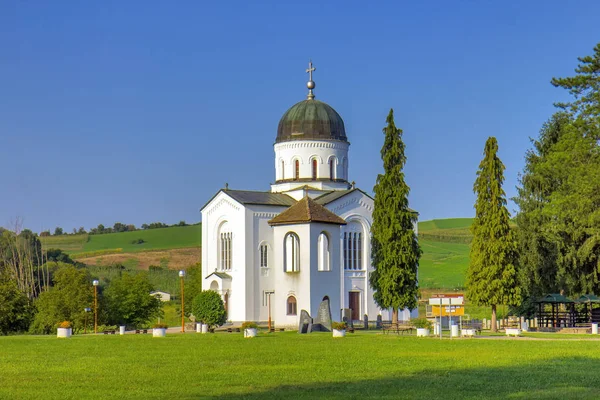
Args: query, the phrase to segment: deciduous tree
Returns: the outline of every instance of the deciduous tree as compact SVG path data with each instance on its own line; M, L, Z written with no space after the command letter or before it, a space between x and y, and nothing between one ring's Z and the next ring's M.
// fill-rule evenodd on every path
M109 324L129 325L136 327L140 327L146 324L154 318L162 316L162 302L157 298L149 294L155 289L148 279L147 273L143 272L131 274L125 272L119 277L110 281L103 294L104 300L103 304L106 306L105 313Z
M193 301L193 313L197 321L199 321L210 326L219 326L224 324L227 320L227 315L223 301L218 293L212 290L208 290L202 292L195 297Z

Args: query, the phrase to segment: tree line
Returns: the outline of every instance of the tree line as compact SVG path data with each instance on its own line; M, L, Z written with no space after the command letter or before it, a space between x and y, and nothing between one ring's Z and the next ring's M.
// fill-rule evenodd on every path
M90 229L88 233L84 227L73 228L72 233L73 235L88 234L92 235L113 233L128 232L142 230L163 228L181 226L187 226L191 225L182 220L177 223L170 225L160 222L153 222L149 224L143 223L139 229L133 224L126 224L119 222L114 223L112 227L100 224L96 227ZM62 227L56 227L53 232L46 230L41 232L39 235L43 237L52 236L70 235Z
M152 284L152 271L128 271L124 268L115 267L120 273L109 276L93 276L85 265L71 259L69 255L58 249L43 249L39 236L28 229L21 229L21 224L18 220L11 230L0 228L0 335L18 332L42 333L53 333L57 324L65 320L71 322L75 331L89 330L93 319L88 309L93 309L93 288L92 283L95 279L99 279L98 293L99 309L98 322L103 325L127 325L133 327L143 327L152 320L162 315L162 302L149 294L157 288ZM202 278L200 265L196 264L187 268L184 288L187 295L193 298L201 291ZM186 314L191 310L191 302L186 299Z

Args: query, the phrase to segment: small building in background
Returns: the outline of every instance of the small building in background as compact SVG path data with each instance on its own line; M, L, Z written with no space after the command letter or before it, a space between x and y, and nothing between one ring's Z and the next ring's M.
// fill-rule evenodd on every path
M152 296L158 297L162 302L167 302L171 300L171 294L166 292L160 291L154 291L149 294Z

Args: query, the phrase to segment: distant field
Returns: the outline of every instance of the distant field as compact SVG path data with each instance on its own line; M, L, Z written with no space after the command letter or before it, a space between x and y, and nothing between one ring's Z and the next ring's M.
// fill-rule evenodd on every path
M452 218L450 219L436 219L427 221L419 222L418 226L419 232L427 232L432 230L445 229L460 229L469 228L473 222L474 218Z
M152 250L111 254L88 257L76 257L77 261L82 262L88 265L110 265L121 264L132 269L142 269L146 270L150 265L159 266L164 266L170 268L176 268L187 267L200 261L201 251L200 246L178 249L158 250Z
M179 248L198 247L201 245L201 225L194 225L182 227L172 227L156 229L141 230L137 231L96 235L75 235L53 236L42 238L42 242L46 248L59 248L69 253L76 253L103 250L122 249L122 252L134 252L152 250L158 250ZM131 242L138 239L142 239L145 242L141 244L134 244Z
M468 244L472 241L472 235L470 231L470 227L474 219L472 218L455 218L453 219L440 219L420 222L418 226L419 234L419 238L423 240L440 241L444 242Z
M80 261L93 266L121 264L134 269L146 269L151 265L162 265L171 268L186 267L200 260L201 224L184 227L175 227L98 235L75 235L53 236L42 238L45 248L59 248L71 254ZM464 287L464 279L468 263L469 245L471 238L469 230L473 218L458 218L454 219L424 221L419 223L419 236L423 254L421 260L419 273L420 287L425 288L442 288L451 289ZM142 239L145 243L132 245L131 241ZM102 252L114 254L96 254L92 252Z
M419 281L420 287L427 288L449 288L451 289L464 287L465 276L469 260L469 244L455 243L439 242L421 238L419 242L423 251L419 266Z

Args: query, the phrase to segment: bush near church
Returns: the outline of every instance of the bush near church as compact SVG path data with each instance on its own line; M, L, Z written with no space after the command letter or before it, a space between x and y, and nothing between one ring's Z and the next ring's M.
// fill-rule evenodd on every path
M193 313L197 320L211 327L223 325L227 321L227 316L221 296L217 292L210 290L199 293L196 297L195 296L192 306Z

